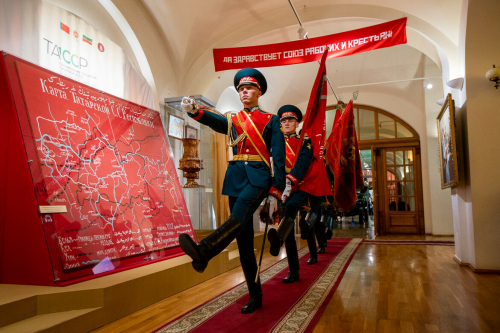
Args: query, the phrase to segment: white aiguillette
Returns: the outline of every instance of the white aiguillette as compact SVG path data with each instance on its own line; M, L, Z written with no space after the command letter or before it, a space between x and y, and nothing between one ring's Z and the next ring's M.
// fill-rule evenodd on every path
M40 213L44 214L45 213L67 213L67 209L66 205L52 205L48 206L39 206Z

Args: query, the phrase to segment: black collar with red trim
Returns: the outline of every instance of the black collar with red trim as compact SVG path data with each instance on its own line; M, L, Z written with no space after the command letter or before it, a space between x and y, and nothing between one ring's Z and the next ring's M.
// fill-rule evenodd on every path
M251 109L247 108L242 109L247 112L252 112L257 110L261 110L260 109L259 105L255 106L250 108Z

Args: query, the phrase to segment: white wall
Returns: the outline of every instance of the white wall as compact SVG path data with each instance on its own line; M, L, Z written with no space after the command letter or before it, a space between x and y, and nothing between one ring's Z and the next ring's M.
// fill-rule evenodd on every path
M454 235L451 194L451 189L441 189L441 185L440 164L438 156L439 149L438 144L437 117L442 107L435 102L443 97L443 89L442 84L434 84L432 89L426 89L424 86L426 131L428 158L428 183L430 196L423 199L431 202L432 229L431 230L433 235ZM440 74L437 68L427 59L424 73L426 77L432 77Z
M179 96L177 81L173 72L169 57L162 40L154 23L139 1L133 0L114 0L113 2L127 21L138 39L150 66L157 92L158 99L162 104L165 98ZM175 33L174 31L169 33Z
M500 264L500 233L500 215L498 211L498 203L500 196L500 187L496 179L500 158L498 143L500 139L500 132L498 124L500 123L500 91L494 88L492 83L485 78L485 73L495 64L499 64L500 46L500 31L498 23L498 14L500 10L500 2L495 0L469 0L468 7L465 52L465 67L467 95L466 112L468 143L468 159L472 207L468 207L472 217L474 242L475 268L500 270ZM462 211L467 210L467 196L463 196ZM463 230L470 229L470 225L465 224Z

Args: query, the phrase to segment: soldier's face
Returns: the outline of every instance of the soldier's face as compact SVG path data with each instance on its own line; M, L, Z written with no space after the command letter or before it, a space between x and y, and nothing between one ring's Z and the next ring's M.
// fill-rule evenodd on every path
M295 133L298 123L296 119L294 118L284 118L286 119L282 119L281 122L284 134L290 134Z
M239 96L241 101L245 107L252 107L258 105L258 99L261 95L261 91L256 87L252 85L243 85L245 86L240 86L238 90Z

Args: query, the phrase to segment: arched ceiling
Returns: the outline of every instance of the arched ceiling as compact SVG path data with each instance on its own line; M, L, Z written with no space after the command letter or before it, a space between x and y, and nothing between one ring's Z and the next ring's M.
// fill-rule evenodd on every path
M412 1L390 0L292 0L310 37L316 37L359 28L403 17L408 17L408 44L328 61L327 70L336 91L347 99L357 88L337 88L341 86L441 75L443 54L447 63L444 68L456 65L457 48L459 36L462 0L428 0ZM126 0L138 2L149 16L157 31L169 58L180 94L202 94L215 101L226 88L231 84L235 71L214 72L212 53L213 48L256 45L296 40L299 25L287 0L259 0L249 1L219 0L202 1L198 0ZM262 100L271 110L285 103L306 104L317 67L316 63L261 69L273 86ZM422 81L413 81L385 85L363 86L359 93L373 94L380 93L397 96L418 109L422 108L421 93L415 94L415 88L422 89Z
M285 41L286 36L280 36L280 28L291 26L299 27L287 0L264 0L242 1L220 0L203 1L195 0L139 0L157 27L171 60L178 79L182 80L189 70L203 54L209 51L210 55L213 47L229 47L255 36L274 30L279 40ZM458 35L460 20L461 0L429 0L411 1L389 0L304 0L293 2L307 29L308 23L329 18L348 18L359 17L372 18L385 21L405 16L409 17L408 26L413 27L446 48L458 45ZM338 32L325 27L321 29L322 35Z

